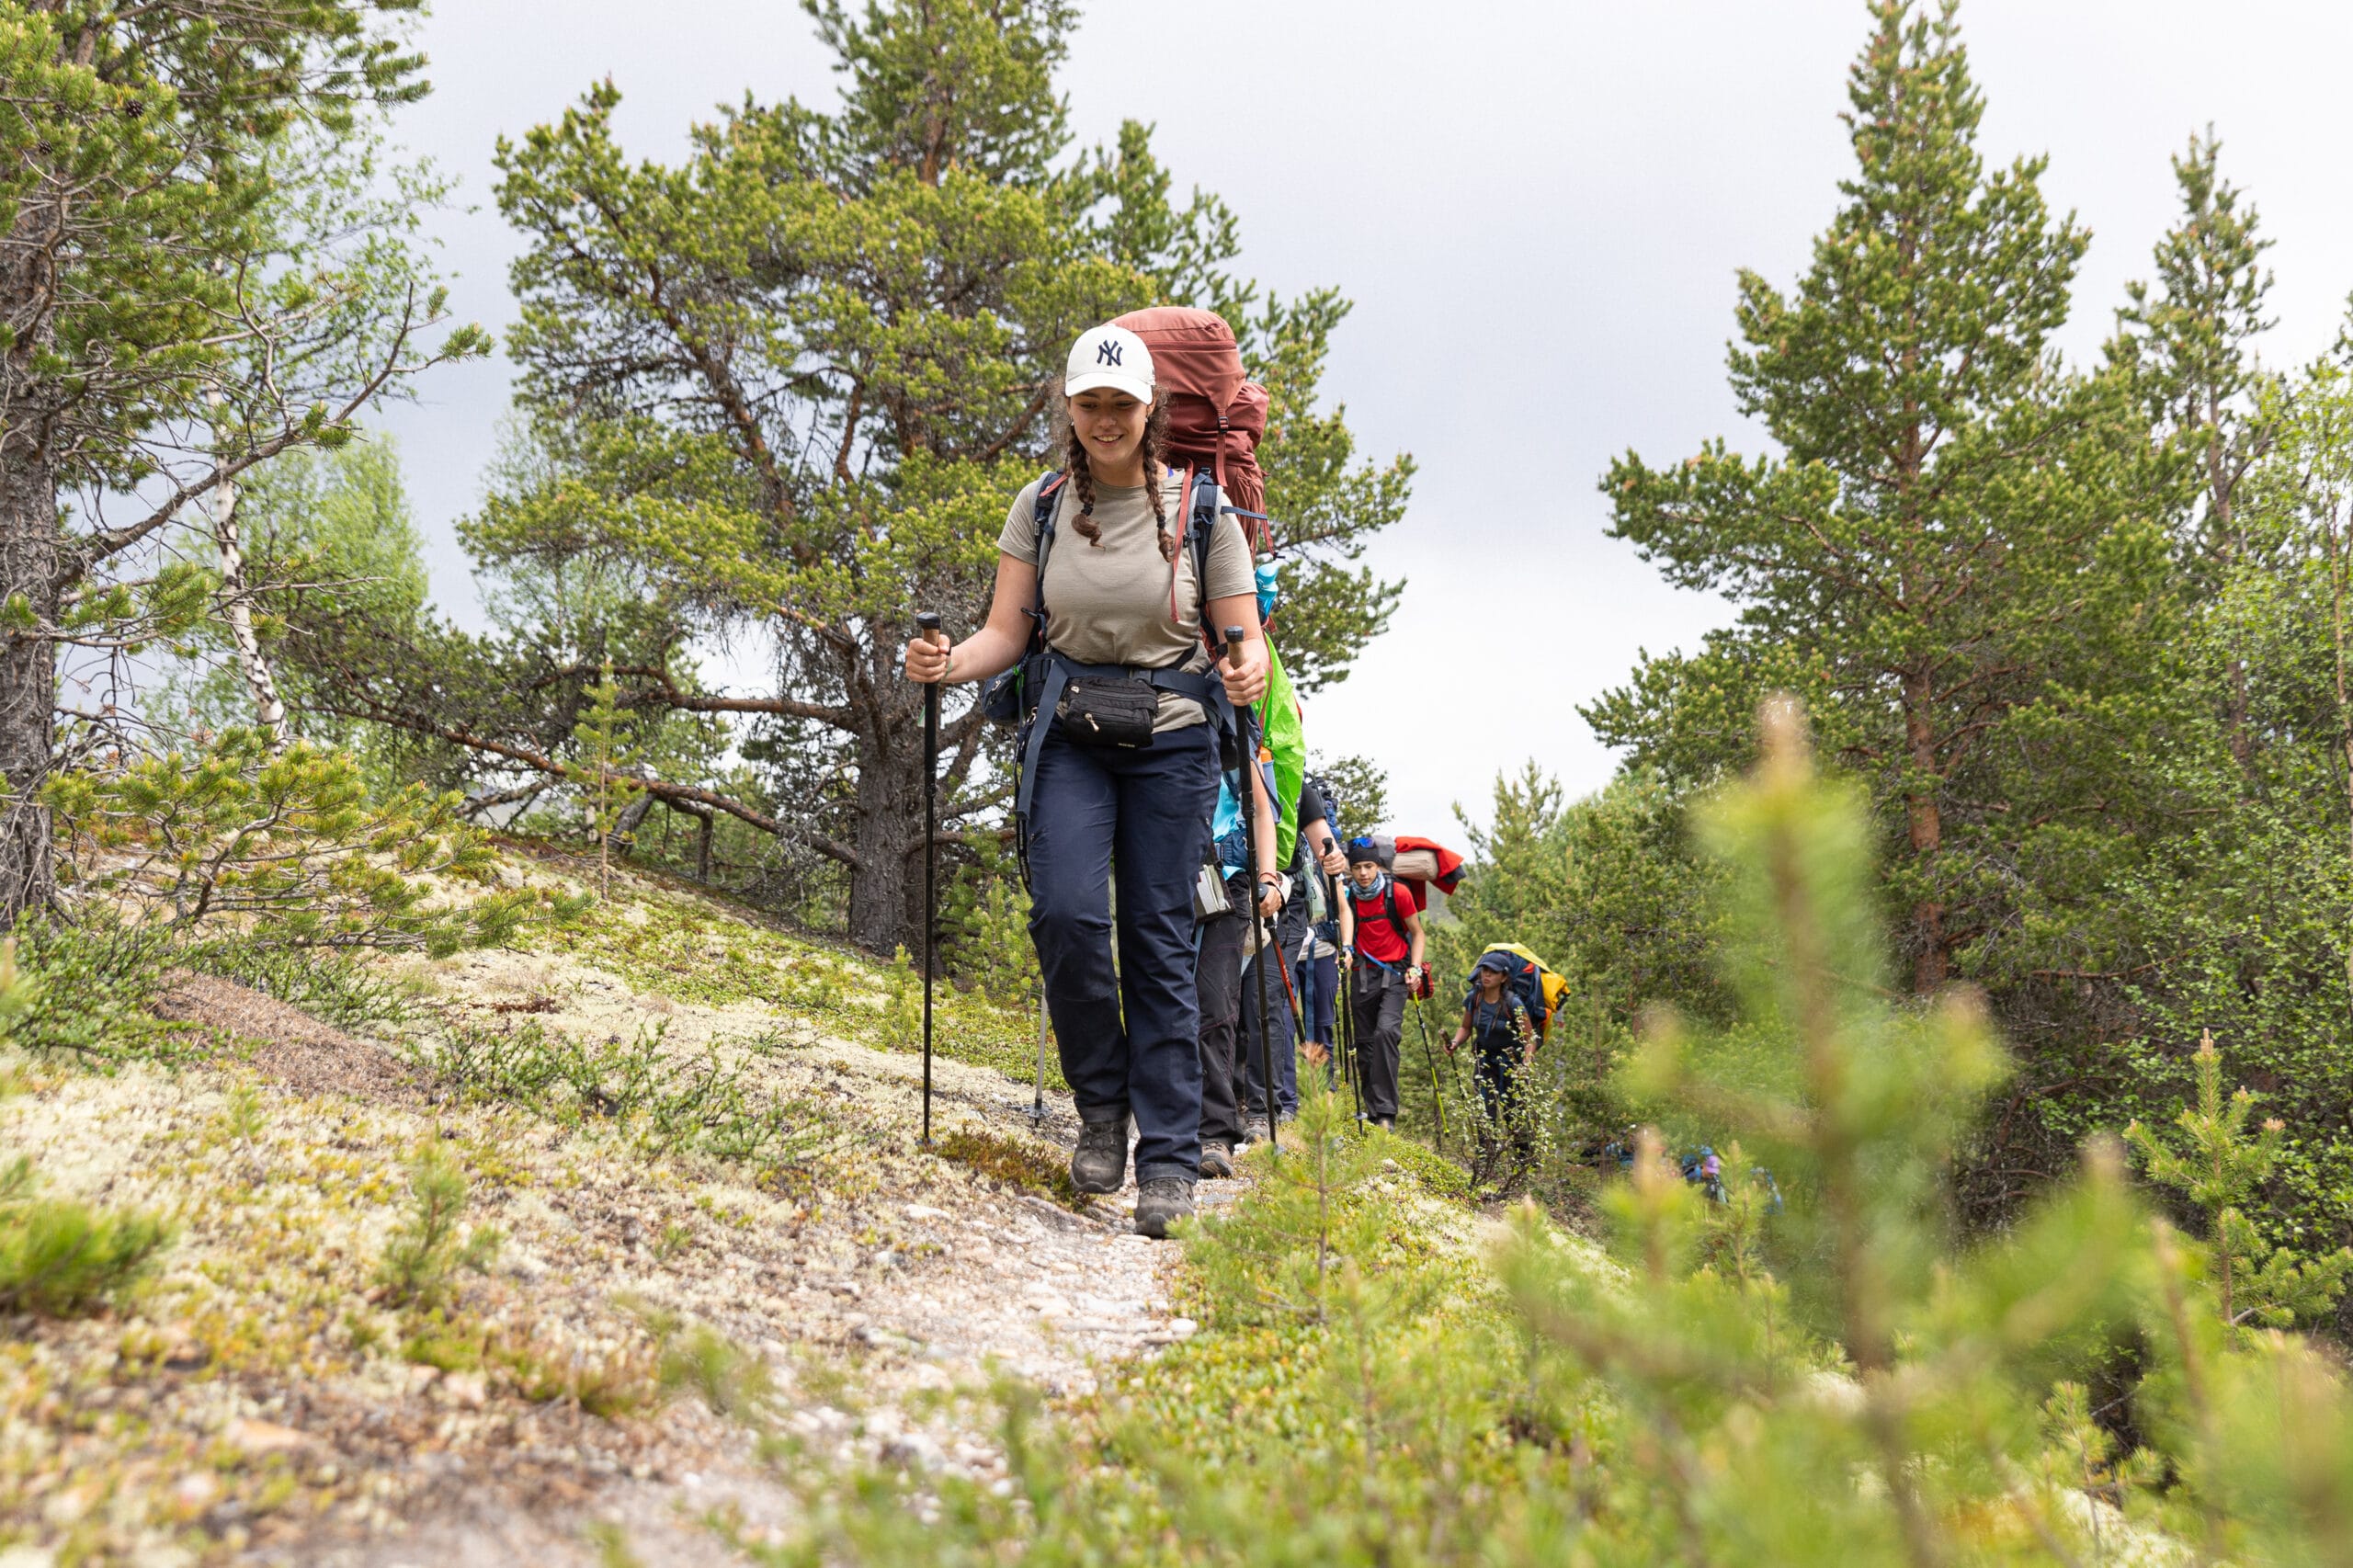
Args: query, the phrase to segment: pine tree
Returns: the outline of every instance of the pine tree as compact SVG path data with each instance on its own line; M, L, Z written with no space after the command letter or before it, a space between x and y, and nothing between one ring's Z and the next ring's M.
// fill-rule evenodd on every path
M421 58L405 49L401 24L420 0L188 0L133 6L117 0L0 0L0 74L10 105L0 124L0 920L53 903L55 871L41 789L58 752L56 667L64 648L118 661L195 625L217 584L204 570L155 556L158 535L206 496L234 566L233 495L241 475L288 449L337 443L373 398L441 358L483 352L488 339L466 327L426 344L445 297L398 241L399 221L313 226L361 114L422 95ZM248 585L232 584L224 608L244 606Z
M2181 218L2154 248L2155 282L2131 284L2108 356L2130 376L2157 438L2171 443L2185 467L2186 492L2178 523L2180 551L2199 588L2210 596L2262 549L2250 536L2240 499L2241 485L2273 437L2261 414L2269 381L2256 359L2253 343L2275 323L2265 315L2272 278L2261 259L2272 242L2259 235L2256 210L2219 172L2221 143L2210 128L2172 162L2182 204ZM2243 773L2250 766L2249 688L2245 648L2234 646L2226 668L2226 721L2230 748Z
M1718 440L1687 461L1655 469L1630 453L1608 472L1615 536L1631 540L1675 583L1729 595L1741 619L1695 653L1647 658L1631 681L1586 710L1600 735L1677 782L1709 779L1746 759L1756 700L1776 687L1802 693L1817 716L1827 755L1870 779L1893 843L1888 880L1915 992L1940 988L1974 941L2007 930L2020 862L2058 852L2087 888L2082 850L2022 841L2051 824L2096 822L2133 787L2114 763L2149 726L2144 707L2165 692L2164 540L2143 515L2138 426L2120 380L2068 377L2050 351L2087 235L2046 208L2039 158L1988 171L1975 143L1984 109L1949 1L1879 0L1873 34L1850 74L1847 122L1858 166L1793 294L1744 273L1730 377L1743 412L1762 420L1782 455L1743 460Z
M610 653L632 710L728 717L757 781L650 778L650 792L733 815L777 841L779 857L822 857L846 883L849 935L879 951L915 943L921 879L920 695L898 676L898 653L917 610L938 609L961 637L984 618L1006 504L1054 459L1056 392L1066 347L1085 327L1148 302L1198 302L1225 311L1275 399L1264 463L1292 562L1286 653L1308 678L1336 679L1384 619L1394 591L1354 564L1362 537L1401 516L1411 464L1361 462L1337 412L1315 408L1325 348L1347 304L1327 290L1278 301L1221 271L1237 249L1232 215L1211 198L1176 204L1142 126L1124 129L1116 148L1074 153L1056 81L1075 13L1063 0L810 5L842 75L839 110L745 102L696 131L677 165L630 161L613 132L619 89L600 84L570 113L500 147L498 203L526 244L515 268L521 415L550 462L527 483L497 487L464 539L492 579L582 555L614 562L637 591L596 624L490 647L436 631L423 649L347 634L331 650L346 710L473 750L484 769L560 768L563 710ZM949 831L1002 805L983 717L968 707L944 722L943 819ZM687 650L748 634L773 649L774 685L724 695L696 680Z

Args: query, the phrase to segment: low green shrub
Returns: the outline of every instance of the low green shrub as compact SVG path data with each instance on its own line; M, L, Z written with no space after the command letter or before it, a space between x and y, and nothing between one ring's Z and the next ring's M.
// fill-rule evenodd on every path
M509 1017L493 1025L460 1020L424 1060L444 1083L467 1098L520 1105L574 1125L606 1122L651 1156L691 1151L725 1160L779 1162L801 1158L830 1144L834 1136L813 1107L764 1091L751 1077L747 1054L730 1059L715 1043L683 1062L665 1052L666 1022L642 1028L628 1041L585 1042L528 1017Z
M80 1203L40 1198L30 1162L20 1157L0 1169L0 1312L24 1312L54 1318L80 1314L114 1301L146 1275L171 1238L170 1228L155 1217L137 1211L97 1210Z
M392 1304L431 1310L448 1301L459 1269L487 1272L506 1241L497 1226L478 1226L460 1240L460 1227L468 1199L468 1185L456 1162L438 1149L427 1149L411 1165L409 1210L385 1243L377 1275Z
M13 1023L13 1043L35 1054L68 1057L97 1067L135 1056L175 1058L194 1049L201 1035L188 1026L163 1022L149 1011L177 960L172 942L162 933L128 927L94 915L80 925L29 914L20 919L14 933L17 960L25 975L37 983L33 997Z
M415 1018L416 1005L400 987L371 968L363 953L337 949L290 949L240 936L219 937L188 945L177 956L177 962L188 969L230 980L279 1000L319 1020L347 1029L396 1029Z
M1061 1151L1028 1139L995 1132L983 1128L964 1125L938 1139L933 1150L938 1156L964 1165L987 1177L1046 1198L1074 1210L1085 1210L1088 1198L1079 1192L1070 1176L1067 1156Z

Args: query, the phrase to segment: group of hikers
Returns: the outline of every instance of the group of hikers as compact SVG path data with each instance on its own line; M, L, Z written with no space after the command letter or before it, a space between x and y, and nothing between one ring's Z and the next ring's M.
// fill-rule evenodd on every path
M1429 885L1449 889L1461 861L1426 840L1340 839L1331 790L1306 776L1300 710L1266 634L1279 597L1255 455L1268 403L1248 380L1228 324L1207 311L1159 307L1090 329L1071 348L1063 384L1067 431L1061 463L1014 497L1000 534L994 595L984 625L960 642L927 620L904 652L907 677L928 687L979 681L986 714L1016 731L1015 827L1048 1012L1082 1125L1070 1175L1084 1193L1120 1191L1133 1156L1137 1231L1156 1238L1192 1210L1198 1179L1233 1175L1234 1150L1296 1112L1298 1054L1330 1074L1346 1056L1360 1116L1376 1127L1394 1126L1407 1000L1431 994L1422 917ZM1474 1046L1487 1113L1501 1120L1540 1031L1548 994L1531 992L1532 955L1506 948L1482 956L1449 1049Z

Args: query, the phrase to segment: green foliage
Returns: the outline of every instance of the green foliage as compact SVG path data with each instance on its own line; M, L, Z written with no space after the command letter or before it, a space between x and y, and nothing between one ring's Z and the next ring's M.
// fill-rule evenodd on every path
M1403 516L1411 462L1366 463L1322 385L1331 339L1348 307L1329 289L1277 300L1222 271L1240 248L1232 215L1209 197L1176 205L1142 126L1123 127L1116 147L1074 153L1056 81L1075 15L1067 4L892 3L812 11L843 77L838 108L746 101L696 128L676 163L631 159L616 139L617 85L593 86L572 111L499 146L497 202L524 241L513 272L525 461L505 467L462 534L498 601L521 612L506 637L478 641L438 627L384 639L347 627L316 645L336 710L478 754L475 771L566 777L585 689L607 659L625 687L616 699L646 730L707 720L707 744L648 763L650 775L767 836L778 892L847 898L847 932L870 951L916 945L918 911L902 874L923 813L915 780L922 698L890 673L915 611L938 608L960 634L983 619L1006 505L1056 450L1054 378L1077 333L1128 308L1168 301L1226 310L1273 403L1262 460L1288 564L1285 656L1304 688L1339 678L1389 615L1397 589L1359 564L1365 539ZM979 714L949 715L945 820L986 825L1004 803ZM749 631L774 652L774 687L752 696L712 691L680 651Z
M2249 1136L2255 1097L2243 1087L2222 1100L2221 1058L2210 1033L2202 1039L2196 1058L2198 1104L2183 1108L2174 1120L2177 1148L2136 1120L2124 1132L2150 1179L2179 1189L2207 1219L2213 1278L2222 1317L2231 1326L2282 1327L2325 1315L2344 1292L2348 1275L2353 1275L2353 1249L2341 1248L2312 1260L2266 1240L2246 1214L2279 1162L2286 1126L2277 1119L2268 1119Z
M1392 1218L1367 1192L1381 1175L1392 1139L1358 1131L1347 1100L1311 1074L1302 1077L1300 1113L1287 1132L1279 1156L1256 1144L1248 1158L1256 1182L1252 1203L1199 1222L1188 1257L1217 1311L1245 1324L1290 1318L1322 1324L1337 1310L1359 1313L1389 1305L1381 1282Z
M117 1300L145 1276L172 1236L163 1220L139 1211L96 1210L81 1203L42 1198L28 1158L0 1162L0 1311L61 1317L90 1312ZM17 942L0 943L0 1040L16 1047L29 1043L28 1029L40 1020L51 979L18 966ZM0 1083L0 1096L14 1089L12 1080Z
M0 1311L61 1317L87 1313L117 1299L151 1270L157 1255L171 1240L170 1228L159 1218L136 1211L95 1210L81 1203L39 1198L29 1162L21 1157L0 1167Z
M13 667L4 706L20 719L0 747L8 790L30 801L49 774L61 650L123 681L120 662L203 637L207 611L250 628L256 585L232 573L171 558L168 531L200 497L226 536L242 476L287 451L343 445L365 409L434 365L487 352L486 334L445 323L447 295L416 253L417 185L381 175L363 118L425 91L404 32L421 0L262 0L233 6L124 6L108 0L0 4L0 78L9 82L11 108L0 131L0 225L43 241L0 270L0 301L14 369L0 401L12 484L0 528L15 560L47 562L0 585L6 616L39 653ZM19 811L0 907L10 917L52 900L45 812ZM130 748L143 739L111 697L93 721L109 744Z
M963 1126L937 1140L933 1152L942 1158L962 1165L987 1177L1049 1199L1073 1210L1085 1210L1090 1199L1078 1190L1069 1173L1069 1161L1061 1150L1018 1137L991 1131L983 1127Z
M1629 1073L1628 1094L1699 1107L1729 1130L1725 1202L1709 1203L1661 1159L1654 1133L1604 1200L1616 1263L1521 1208L1487 1278L1430 1241L1462 1219L1349 1163L1326 1098L1303 1116L1301 1141L1230 1213L1197 1223L1188 1251L1204 1329L1049 1433L1017 1390L1006 1395L1009 1493L949 1478L795 1472L810 1496L802 1538L767 1562L1467 1564L1500 1562L1941 1564L2334 1561L2353 1469L2353 1391L2340 1368L2291 1335L2230 1335L2189 1251L2135 1205L2112 1143L2088 1149L2079 1176L2001 1236L1964 1248L1950 1233L1946 1172L1970 1118L2003 1073L2003 1055L1965 992L1929 1004L1891 999L1869 810L1859 790L1815 778L1792 708L1771 722L1760 771L1699 813L1705 853L1722 888L1727 1017L1711 1025L1662 1017ZM2097 1420L2081 1372L2115 1344L2136 1345L2145 1374L2129 1392L2130 1422ZM1748 1150L1770 1162L1787 1206L1757 1182Z
M639 789L626 772L638 761L622 730L618 689L609 658L603 665L599 681L586 689L587 704L573 733L586 781L583 789L586 825L597 843L600 897L609 894L609 857L623 811Z
M130 927L96 916L78 926L30 914L18 921L14 939L25 973L36 983L12 1027L12 1042L33 1054L63 1056L103 1066L132 1056L175 1056L188 1039L187 1028L156 1019L149 1006L164 988L176 954L165 933Z
M1324 780L1337 797L1339 821L1334 824L1336 834L1343 839L1381 832L1391 819L1384 768L1361 755L1350 754L1335 756L1312 756L1308 773Z
M2180 614L2158 511L2165 498L2125 377L2066 375L2048 355L2087 235L2046 209L2040 159L1989 172L1975 147L1984 108L1949 4L1879 0L1874 34L1850 74L1847 125L1857 166L1793 295L1744 273L1730 377L1742 411L1761 420L1782 455L1747 460L1714 443L1686 461L1654 467L1629 454L1607 474L1616 536L1631 541L1677 585L1728 594L1740 619L1693 653L1654 656L1586 713L1599 734L1675 785L1710 782L1745 763L1756 702L1776 688L1802 694L1819 725L1825 755L1870 782L1912 988L1925 994L1954 976L2063 967L2053 952L2104 919L2106 880L2135 852L2131 825L2167 804L2132 758L2187 703L2177 650Z
M551 1032L528 1017L494 1026L467 1022L453 1024L426 1062L454 1092L475 1100L522 1105L574 1126L605 1122L648 1158L691 1151L724 1160L789 1164L827 1147L835 1137L803 1102L783 1100L753 1082L749 1056L712 1043L696 1057L681 1059L665 1050L665 1022L641 1028L631 1040L590 1042Z
M665 1340L656 1374L665 1392L692 1391L714 1414L733 1420L756 1424L764 1422L770 1414L776 1392L766 1361L707 1324L697 1324L681 1335Z
M1517 778L1497 778L1487 826L1466 824L1469 869L1440 919L1428 924L1428 954L1438 989L1420 1008L1434 1033L1452 1033L1478 953L1497 942L1516 942L1534 950L1571 983L1547 1040L1520 1078L1520 1126L1496 1139L1463 1058L1442 1064L1438 1087L1456 1154L1466 1155L1479 1185L1520 1186L1555 1207L1584 1203L1601 1145L1624 1140L1627 1114L1612 1082L1645 1006L1668 1002L1703 1017L1724 1017L1730 1003L1711 962L1721 934L1720 874L1688 845L1685 801L1652 775L1626 772L1594 797L1567 802L1557 784L1531 767ZM1417 1068L1403 1075L1406 1115L1417 1132L1434 1132L1436 1118L1427 1075ZM1722 1141L1716 1129L1687 1119L1673 1129L1694 1142Z
M1035 1007L1042 990L1035 947L1029 931L1030 901L1009 853L985 839L969 864L960 868L943 900L941 932L945 960L952 972L995 1004L1006 1008Z
M380 973L362 950L290 949L238 933L229 933L174 948L171 960L193 971L233 981L286 1003L318 1020L348 1029L394 1029L414 1018L416 1006L401 985Z
M250 942L284 948L417 949L435 955L511 939L536 902L527 892L494 892L461 902L446 896L452 888L491 881L495 857L485 836L459 818L459 801L411 788L382 805L370 802L353 759L299 743L279 752L262 730L233 730L194 756L175 753L127 759L114 769L58 774L43 790L65 842L66 881L87 892L118 899L136 923L184 936L208 922L251 923Z
M378 1278L393 1304L428 1311L448 1304L459 1269L487 1272L506 1240L495 1226L477 1226L460 1240L460 1227L468 1199L468 1183L456 1162L438 1149L428 1149L418 1155L410 1169L410 1207L386 1242L379 1262Z

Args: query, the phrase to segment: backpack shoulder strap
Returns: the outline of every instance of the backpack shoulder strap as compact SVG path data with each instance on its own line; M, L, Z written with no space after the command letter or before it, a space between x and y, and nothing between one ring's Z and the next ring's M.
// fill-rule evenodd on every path
M1032 615L1036 624L1036 644L1042 647L1044 640L1045 612L1043 581L1047 559L1054 536L1054 519L1059 508L1060 493L1067 476L1060 471L1047 471L1040 482L1033 506L1033 522L1036 538L1036 578Z

